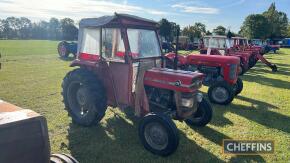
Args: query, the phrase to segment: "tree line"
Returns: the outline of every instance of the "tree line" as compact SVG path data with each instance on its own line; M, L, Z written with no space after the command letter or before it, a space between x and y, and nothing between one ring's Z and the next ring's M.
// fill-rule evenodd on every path
M5 19L0 19L0 39L32 39L55 40L76 40L77 38L78 33L78 29L75 25L75 23L73 19L67 18L62 19L52 18L48 21L33 22L29 19L24 17L19 18L13 17L9 17Z
M234 33L224 27L225 26L220 25L213 29L212 31L206 30L206 25L200 22L197 22L192 25L184 27L181 31L181 35L188 36L192 42L196 38L200 38L205 35L212 35L210 34L233 36L239 35L244 36L250 39L255 38L260 39L264 39L271 38L269 39L279 38L290 37L290 27L288 19L287 14L276 9L275 3L272 3L268 9L268 10L260 14L252 14L246 17L239 33ZM61 40L77 40L78 30L73 19L67 18L62 19L52 18L48 21L33 22L27 18L23 17L19 18L13 17L9 17L2 20L0 18L0 39L38 39ZM164 40L169 42L173 42L178 27L180 26L174 22L171 22L164 18L159 21L160 34L164 39Z
M231 32L230 29L226 29L224 26L220 25L213 29L212 31L206 30L206 25L202 23L198 22L183 28L181 34L190 38L191 42L196 38L200 38L205 35L209 35L213 34L218 35L225 35L233 37L234 36L242 36L246 37L250 39L262 39L264 40L268 38L273 39L279 39L287 37L290 37L290 25L288 19L287 14L276 9L275 3L272 3L267 11L266 11L261 14L252 14L246 17L243 23L239 32L237 33ZM165 19L162 19L159 23L161 28L160 29L160 35L164 37L166 41L172 42L175 34L171 27L176 24Z
M206 30L206 25L200 22L196 22L194 25L190 25L185 27L181 30L181 35L189 37L189 39L193 42L195 38L200 38L205 35L210 35L214 33L214 34L219 35L225 35L229 33L232 35L238 35L236 34L235 34L221 25L218 26L214 29L212 31ZM160 35L168 42L173 42L174 36L176 36L176 28L180 26L176 24L176 23L168 21L168 20L164 18L159 21L159 23Z
M290 37L290 27L288 19L287 14L276 9L275 3L272 3L268 9L268 10L260 14L252 14L246 17L245 21L244 21L240 31L239 33L248 38L252 38L265 39L269 38L272 39L279 38Z

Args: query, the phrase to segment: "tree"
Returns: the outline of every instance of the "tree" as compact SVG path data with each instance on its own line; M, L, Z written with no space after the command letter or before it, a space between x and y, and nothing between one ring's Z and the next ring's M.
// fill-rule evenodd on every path
M220 25L221 26L217 26L214 30L213 28L213 33L215 33L217 35L226 35L226 28Z
M78 35L78 29L75 27L74 22L72 19L68 18L65 18L60 21L61 23L61 28L63 36L63 39L66 40L76 40Z
M159 32L161 36L165 38L166 41L169 41L170 39L170 38L172 27L171 23L166 19L165 20L164 18L160 20L159 23L159 30L160 30Z
M212 35L212 34L208 29L205 34L206 35Z
M5 26L5 30L4 30L7 34L7 38L10 39L14 39L20 36L17 34L19 33L20 25L20 19L18 18L12 17L8 17L7 19L6 17Z
M0 19L0 38L4 38L3 37L4 32L3 34L4 27L4 20Z
M194 38L201 38L206 32L206 26L203 24L199 22L196 23L192 26L188 26L184 28L182 34L189 37L192 42L194 41Z
M19 35L21 39L26 39L31 38L31 29L32 25L31 21L28 18L22 17L19 20Z
M58 19L54 18L51 18L48 25L48 35L49 39L56 40L60 39L62 38L61 33L61 25Z
M241 28L240 34L241 34L246 37L252 39L254 38L259 39L266 39L269 35L269 23L268 21L263 15L259 14L253 14L246 17L246 18Z
M276 9L275 3L272 3L268 9L268 10L263 13L263 16L268 20L269 24L268 23L269 32L269 36L271 39L275 38L279 38L284 37L287 35L288 19L286 13L278 11Z
M289 23L288 28L287 37L290 37L290 25Z

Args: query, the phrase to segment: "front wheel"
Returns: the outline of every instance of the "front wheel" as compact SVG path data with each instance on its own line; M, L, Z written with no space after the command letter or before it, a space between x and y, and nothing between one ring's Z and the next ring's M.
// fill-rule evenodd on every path
M233 89L235 93L235 95L237 95L241 93L243 89L243 83L242 79L238 78L236 83L233 88Z
M209 87L208 94L209 100L213 103L224 105L226 105L232 102L234 98L234 91L232 87L228 84L225 82L218 82L213 85Z
M146 149L154 154L156 154L162 156L166 156L171 154L176 151L177 148L179 143L179 138L178 131L175 124L174 123L167 115L159 113L149 113L142 119L139 125L139 136L141 141L145 148Z
M206 125L211 121L212 117L212 108L208 101L206 99L202 99L202 101L198 104L198 108L196 112L189 118L184 121L189 125L193 126L197 126L201 127Z

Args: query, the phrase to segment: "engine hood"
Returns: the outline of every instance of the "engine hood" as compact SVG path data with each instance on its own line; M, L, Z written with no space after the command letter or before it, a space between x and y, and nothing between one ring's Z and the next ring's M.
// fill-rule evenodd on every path
M193 92L197 90L197 89L201 87L203 78L205 76L201 73L198 73L194 72L179 70L175 70L164 68L153 68L151 69L146 71L144 77L144 85L146 85L164 89L172 90L182 92Z
M232 56L228 56L212 55L204 55L196 54L192 54L187 56L187 61L189 64L193 62L204 62L208 63L211 62L215 63L230 64L238 64L240 63L240 59L238 57Z

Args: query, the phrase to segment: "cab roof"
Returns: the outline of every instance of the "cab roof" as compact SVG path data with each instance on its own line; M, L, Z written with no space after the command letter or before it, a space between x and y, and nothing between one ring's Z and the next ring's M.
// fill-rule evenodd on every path
M115 13L114 15L110 16L104 16L97 18L86 18L81 20L79 24L80 28L89 27L120 27L122 26L127 27L131 27L150 28L157 28L158 23L152 20L147 19L132 15L124 14L119 14Z
M209 36L204 36L204 38L228 38L226 36L220 35L207 35Z

